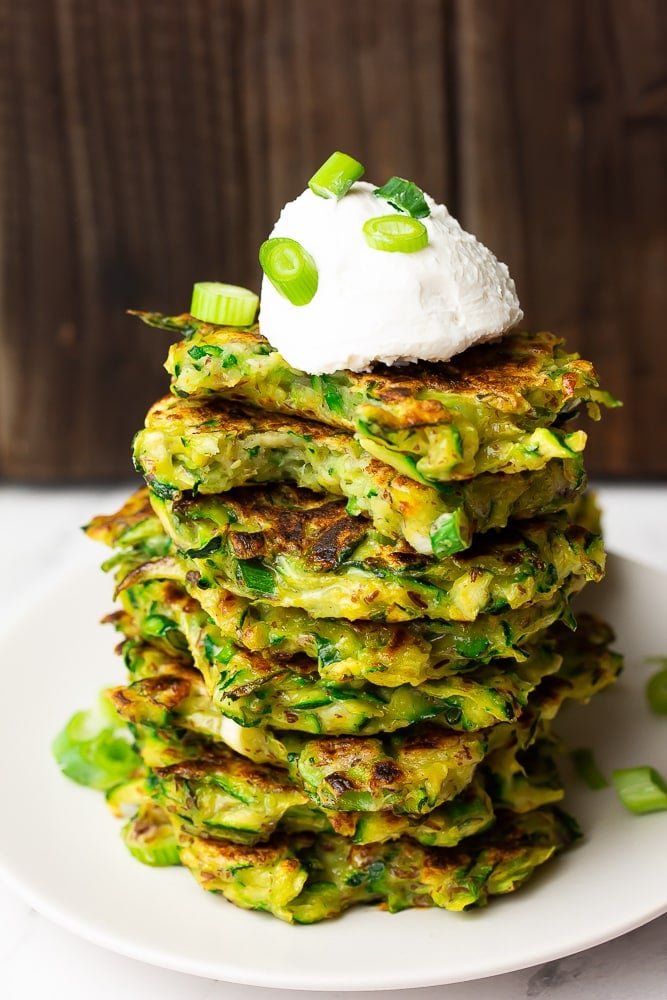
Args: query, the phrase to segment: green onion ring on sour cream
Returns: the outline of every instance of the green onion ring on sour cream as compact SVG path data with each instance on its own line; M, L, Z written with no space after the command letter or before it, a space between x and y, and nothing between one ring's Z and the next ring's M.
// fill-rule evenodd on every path
M285 206L269 238L289 237L306 247L317 265L318 290L309 303L295 307L279 293L264 276L261 294L260 331L292 366L317 375L343 369L366 371L376 362L445 361L472 345L497 338L518 323L523 315L508 268L471 234L467 233L445 208L424 195L432 213L421 220L428 233L428 245L413 253L382 253L367 244L362 228L367 220L387 214L388 205L375 195L376 186L359 180L340 200L319 198L308 189Z

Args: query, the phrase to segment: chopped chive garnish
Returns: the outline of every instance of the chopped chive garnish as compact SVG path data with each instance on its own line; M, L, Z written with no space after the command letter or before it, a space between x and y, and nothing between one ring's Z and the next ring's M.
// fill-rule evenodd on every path
M205 322L219 325L248 326L254 322L259 302L258 295L243 287L216 282L199 282L194 285L190 313L195 318Z
M592 751L587 748L579 748L571 752L570 756L577 774L587 785L591 790L597 790L608 787L609 783L604 775L599 769L595 761Z
M352 185L363 176L365 169L362 164L350 156L337 150L329 157L309 180L308 185L312 192L319 197L341 199L349 190Z
M663 810L667 810L667 785L661 775L654 768L647 766L613 770L612 779L617 793L623 804L633 813L640 814Z
M651 677L646 686L646 693L649 705L652 710L659 714L667 714L667 668L661 670Z
M363 226L363 231L366 242L371 248L384 251L410 253L423 249L428 243L428 236L425 226L417 220L400 215L387 215L368 219Z
M279 293L289 300L293 305L300 306L308 304L315 295L318 285L318 271L314 259L302 245L290 238L274 238L266 241L260 246L259 259L263 271Z
M424 218L430 215L430 209L426 201L422 190L412 182L399 177L393 176L382 186L374 191L375 196L386 201L399 212L404 212L416 219Z

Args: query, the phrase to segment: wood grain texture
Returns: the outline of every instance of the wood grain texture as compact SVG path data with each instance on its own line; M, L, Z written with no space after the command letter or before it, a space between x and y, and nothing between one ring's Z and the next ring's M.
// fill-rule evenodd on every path
M2 234L0 238L0 473L30 480L73 480L124 475L129 471L129 442L149 403L166 388L161 366L168 342L124 316L128 307L183 311L195 279L222 279L258 287L257 250L285 201L294 196L334 145L352 150L366 162L371 177L402 171L447 196L446 96L441 77L444 23L442 4L424 0L415 19L406 0L364 0L339 6L317 0L189 0L24 0L19 4L4 1L0 13L2 28L0 119Z
M655 476L667 474L665 363L665 5L656 0L346 0L91 0L0 0L0 476L36 481L72 481L125 476L129 470L129 442L150 402L165 390L166 339L125 316L127 307L182 311L195 280L216 278L258 287L257 250L285 201L295 196L332 148L346 149L364 161L370 179L384 180L393 173L414 178L479 234L513 269L530 325L557 328L597 363L606 383L627 405L594 430L590 464L596 473Z
M511 266L529 328L551 328L566 335L568 342L594 361L606 386L624 401L624 407L593 428L587 453L588 468L598 474L653 477L667 475L667 343L665 325L667 313L667 68L667 6L659 0L539 0L457 0L458 75L458 147L460 154L459 210L463 222Z

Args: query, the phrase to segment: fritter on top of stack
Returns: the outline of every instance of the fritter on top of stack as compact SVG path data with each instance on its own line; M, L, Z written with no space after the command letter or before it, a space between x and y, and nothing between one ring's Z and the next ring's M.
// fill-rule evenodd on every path
M621 668L608 625L570 610L569 597L603 575L604 556L595 506L584 493L583 432L574 426L581 407L597 419L600 405L613 405L591 367L550 334L509 334L500 342L469 349L449 362L312 376L292 368L255 328L233 329L182 317L139 314L149 324L183 334L168 356L172 395L155 403L135 441L135 463L148 482L115 516L94 518L87 532L115 549L105 568L115 571L121 608L109 617L125 637L121 646L130 682L109 692L118 714L130 725L142 761L132 779L108 793L114 810L136 809L123 834L132 850L152 864L170 860L187 866L205 888L221 892L232 902L302 924L333 916L356 902L378 901L390 909L433 905L457 911L511 890L577 837L576 823L554 805L564 794L554 761L561 747L550 725L565 699L585 701L615 678Z

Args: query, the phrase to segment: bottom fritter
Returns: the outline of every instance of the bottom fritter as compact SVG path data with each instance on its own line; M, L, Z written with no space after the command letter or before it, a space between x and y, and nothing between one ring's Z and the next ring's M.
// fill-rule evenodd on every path
M146 838L170 844L176 851L174 861L187 867L205 890L219 893L239 907L264 911L290 923L307 924L337 916L355 904L376 903L392 912L414 907L438 907L456 912L486 904L490 897L511 892L524 883L538 867L572 844L581 835L574 820L555 806L520 814L503 813L491 829L451 848L426 847L405 836L385 843L360 844L335 833L302 833L274 836L269 842L252 846L191 835L180 821L149 802L126 830L128 845Z
M244 908L265 910L290 923L311 923L336 916L354 904L377 902L392 912L412 907L437 907L457 911L486 903L489 897L511 892L528 879L535 869L569 845L579 835L574 821L560 810L550 809L512 817L497 824L490 833L467 841L464 848L446 849L426 848L404 838L387 844L358 846L338 835L302 835L260 847L249 848L182 835L179 839L181 860L205 889L222 893L227 899Z

